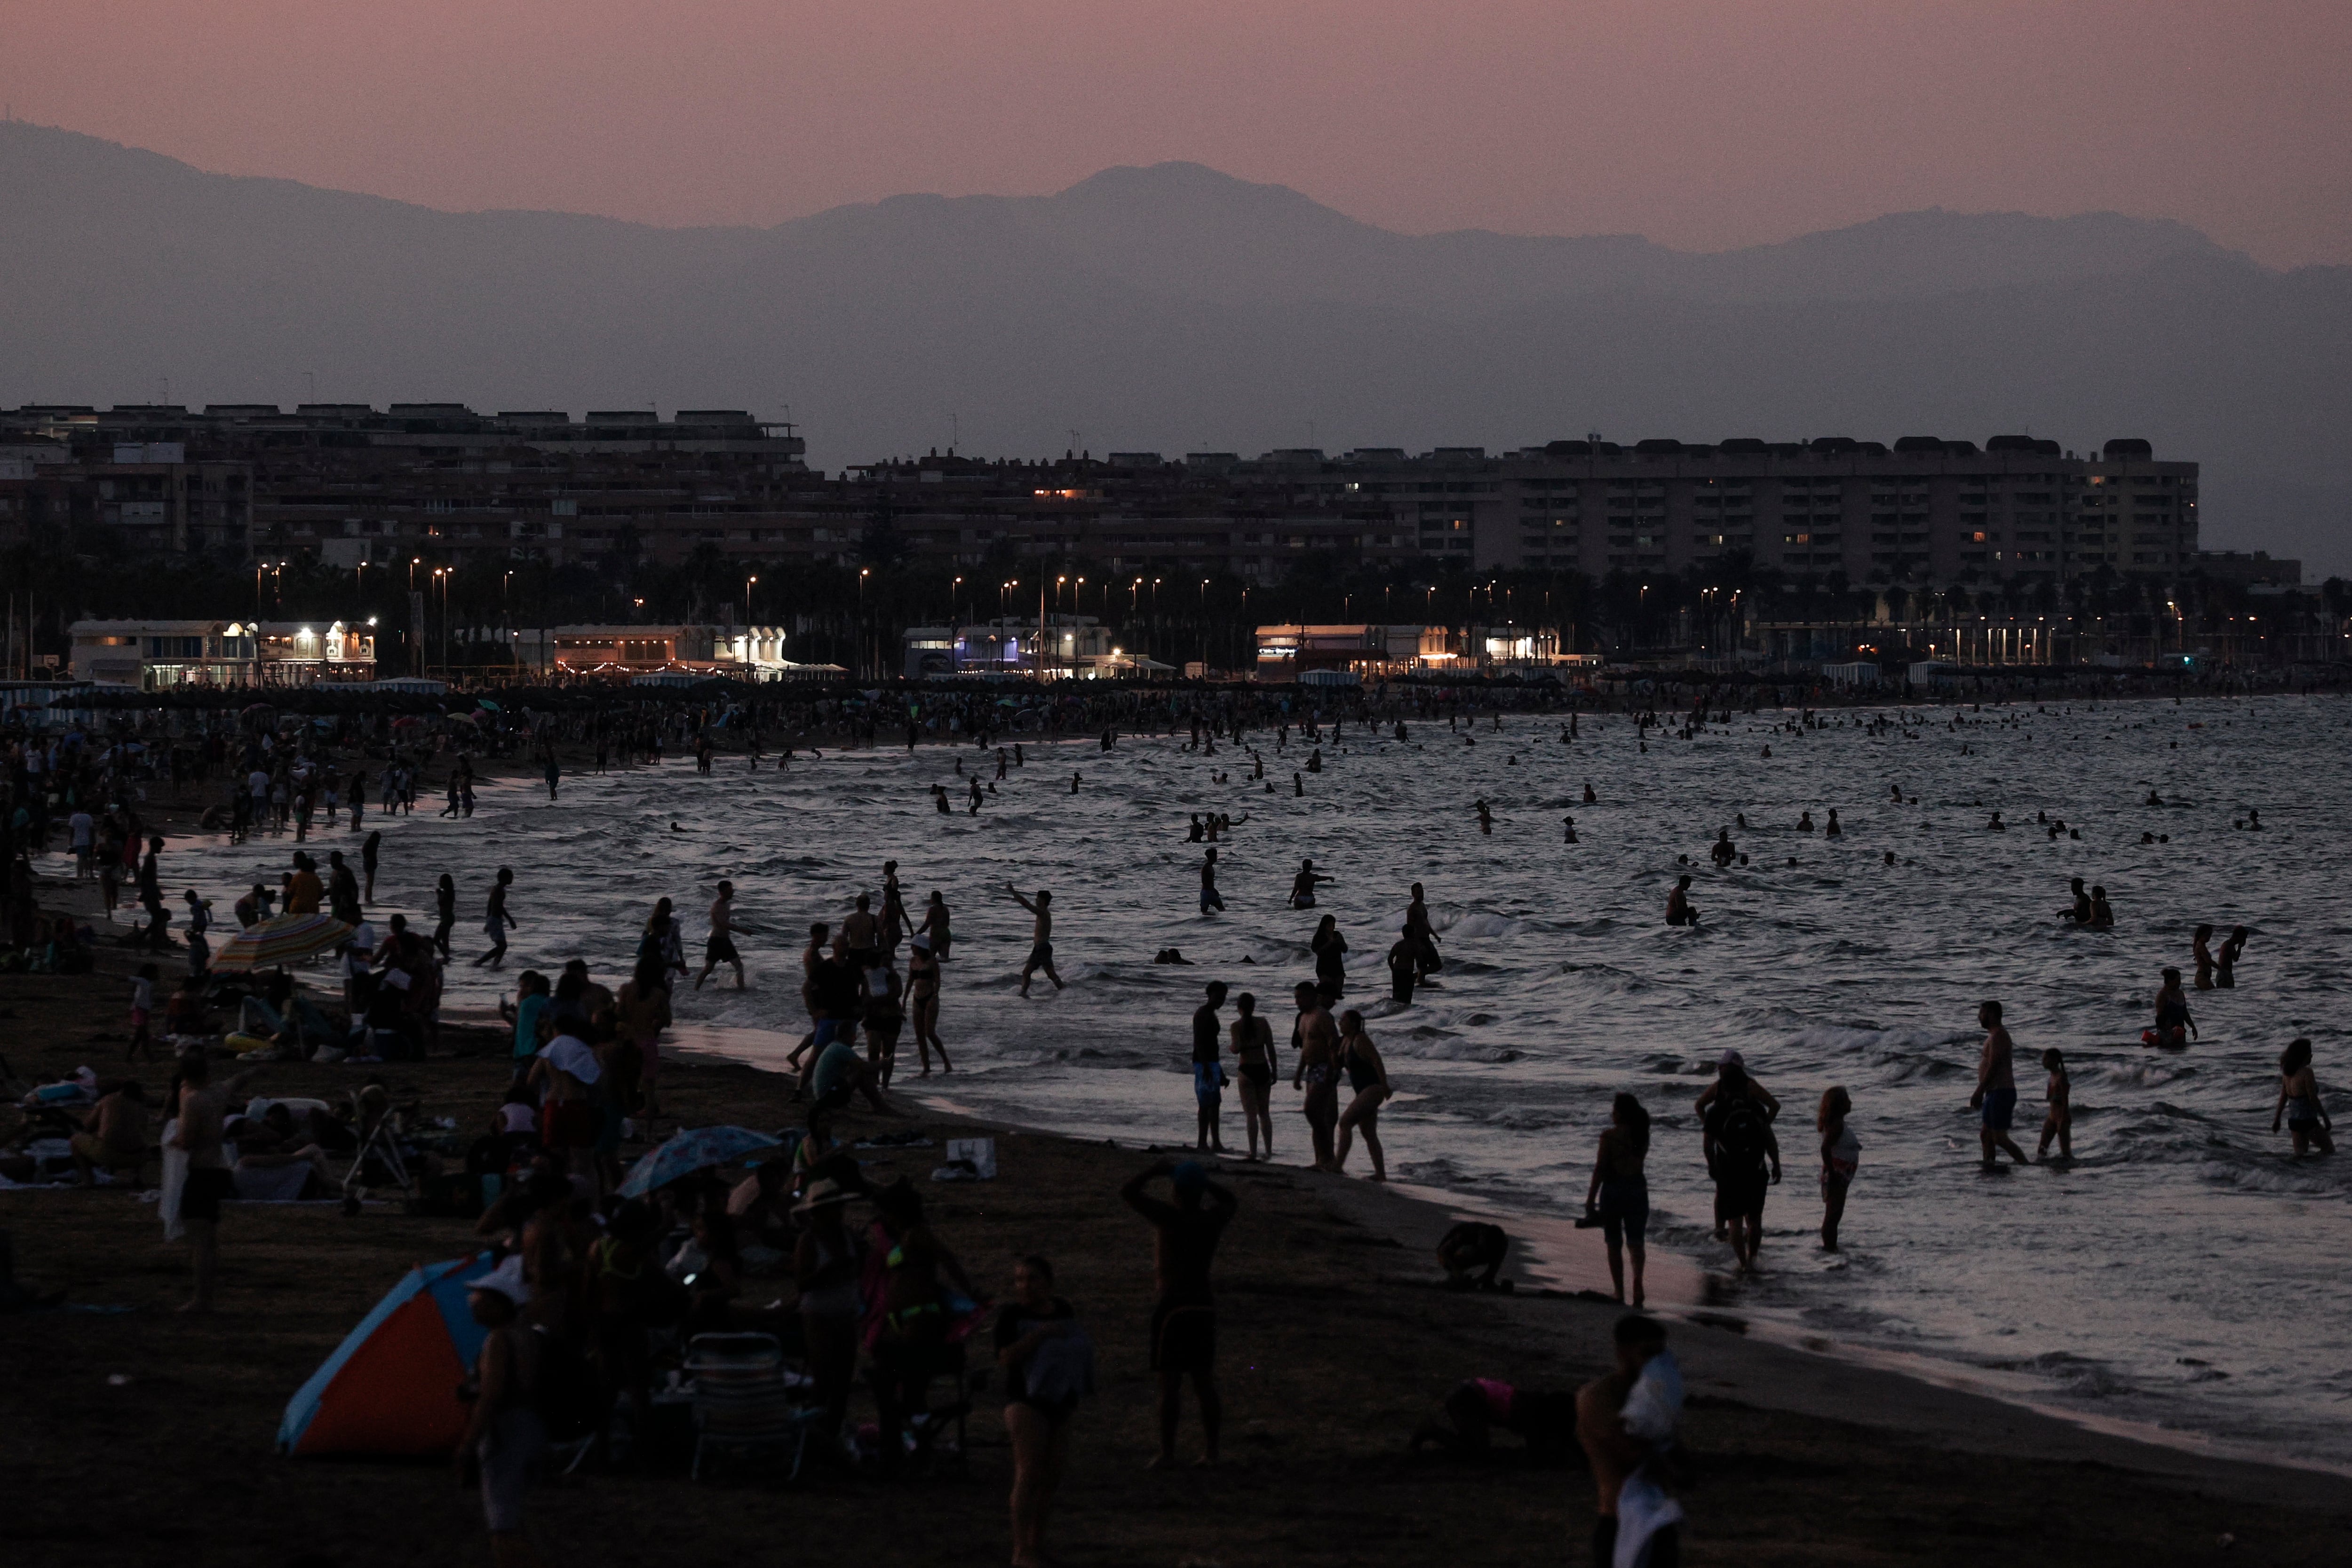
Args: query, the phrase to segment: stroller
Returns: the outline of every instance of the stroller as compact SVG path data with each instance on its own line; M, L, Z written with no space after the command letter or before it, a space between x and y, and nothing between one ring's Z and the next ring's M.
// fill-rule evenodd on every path
M373 1084L352 1092L352 1124L358 1143L342 1185L341 1210L347 1217L359 1215L362 1200L373 1188L394 1188L413 1204L421 1195L421 1187L411 1163L412 1155L402 1146L407 1121L402 1108L394 1106L383 1087Z

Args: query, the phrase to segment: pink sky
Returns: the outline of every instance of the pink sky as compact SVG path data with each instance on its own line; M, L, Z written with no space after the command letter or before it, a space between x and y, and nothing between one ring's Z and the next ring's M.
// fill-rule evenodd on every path
M558 207L671 224L765 223L903 192L1031 193L1058 189L1106 165L1186 159L1296 188L1364 220L1413 232L1467 226L1543 233L1634 232L1695 249L1761 242L1920 206L2179 217L2272 265L2352 261L2352 4L2335 0L1503 0L1442 5L1421 0L1018 0L952 5L937 0L400 0L375 5L281 0L51 0L11 8L0 53L0 93L17 116L147 147L215 171L278 175L453 208Z

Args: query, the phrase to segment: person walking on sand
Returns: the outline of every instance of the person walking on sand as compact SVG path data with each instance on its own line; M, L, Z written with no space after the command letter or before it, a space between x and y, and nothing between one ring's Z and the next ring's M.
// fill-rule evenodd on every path
M1313 1153L1312 1168L1327 1172L1334 1170L1334 1132L1338 1116L1339 1042L1336 1028L1316 986L1303 982L1295 988L1294 998L1298 1016L1293 1038L1297 1055L1293 1082L1294 1090L1306 1089L1301 1111L1309 1126Z
M706 945L706 963L693 988L698 990L722 961L731 966L735 974L737 990L746 989L745 970L732 939L736 930L731 916L734 888L731 881L722 880L717 885L717 895L709 907L709 932Z
M498 870L487 902L484 931L493 945L474 961L472 967L501 967L508 946L507 930L520 925L507 909L508 891L514 880L512 869L502 866Z
M1645 1303L1644 1279L1649 1199L1644 1166L1651 1135L1651 1116L1635 1096L1620 1091L1612 1101L1612 1124L1601 1134L1586 1198L1587 1224L1597 1223L1602 1230L1615 1299L1622 1305L1626 1300L1624 1262L1629 1253L1632 1266L1633 1304L1638 1309Z
M1066 1463L1072 1418L1082 1397L1092 1391L1092 1349L1068 1301L1053 1293L1054 1272L1046 1259L1032 1254L1015 1263L1013 1299L999 1310L993 1334L996 1362L1005 1380L1004 1418L1014 1463L1010 1504L1014 1568L1045 1568L1056 1561L1046 1552L1045 1542L1054 1497Z
M231 1168L223 1148L226 1106L238 1102L258 1070L247 1071L216 1088L211 1084L210 1062L204 1051L184 1052L179 1061L181 1086L168 1146L184 1152L187 1166L176 1218L189 1236L193 1257L194 1295L181 1311L198 1314L213 1312L218 1272L217 1228L223 1201L236 1197Z
M2018 1166L2030 1163L2010 1135L2018 1094L2012 1073L2013 1043L2002 1022L2002 1009L1998 1001L1986 1001L1979 1009L1979 1023L1988 1031L1981 1051L1977 1086L1969 1102L1970 1109L1981 1111L1980 1140L1983 1164L1988 1169L1998 1166L1997 1151L2006 1150Z
M1824 1205L1822 1236L1823 1250L1837 1252L1839 1229L1851 1184L1858 1169L1859 1142L1851 1126L1852 1104L1850 1094L1843 1086L1833 1086L1823 1093L1817 1113L1817 1124L1822 1165L1820 1177Z
M1040 888L1034 901L1023 895L1008 881L1006 887L1013 899L1034 916L1032 946L1020 973L1020 995L1026 998L1034 974L1042 968L1057 991L1065 988L1053 962L1051 893Z
M1579 1389L1576 1401L1578 1437L1585 1451L1598 1496L1591 1559L1597 1568L1679 1568L1679 1526L1684 1511L1660 1490L1658 1472L1666 1469L1683 1397L1682 1377L1665 1346L1665 1329L1654 1319L1630 1313L1619 1319L1613 1332L1614 1370Z
M2281 1082L2272 1130L2276 1134L2283 1117L2291 1136L2294 1155L2299 1157L2312 1148L2321 1155L2333 1155L2332 1121L2326 1110L2313 1068L2313 1043L2306 1038L2297 1038L2283 1051L2279 1061Z
M540 1413L545 1334L526 1321L523 1312L532 1298L522 1255L514 1255L467 1284L468 1314L486 1332L474 1371L474 1390L455 1456L459 1474L478 1464L485 1517L498 1568L522 1568L541 1562L524 1532L524 1495L531 1467L547 1448L550 1434Z
M1361 1015L1352 1009L1340 1016L1340 1065L1347 1074L1352 1098L1339 1118L1337 1145L1331 1168L1343 1175L1354 1134L1360 1131L1373 1166L1370 1180L1385 1183L1384 1152L1378 1137L1377 1118L1380 1106L1393 1095L1382 1058L1364 1030Z
M1231 1027L1231 1037L1239 1075L1239 1092L1244 1113L1249 1160L1260 1159L1260 1138L1263 1134L1265 1158L1272 1158L1273 1144L1269 1098L1275 1071L1271 1026L1267 1020L1256 1015L1255 995L1244 991L1236 999L1239 1015Z
M1223 981L1211 981L1206 988L1206 1001L1192 1015L1192 1070L1197 1111L1196 1148L1223 1154L1220 1123L1222 1091L1226 1079L1222 1065L1221 1021L1218 1015L1228 991Z
M1158 1379L1159 1453L1148 1468L1163 1470L1173 1467L1181 1385L1188 1376L1192 1383L1204 1434L1203 1467L1219 1462L1222 1406L1214 1377L1216 1314L1209 1271L1218 1242L1239 1207L1232 1192L1212 1181L1198 1163L1161 1160L1134 1176L1121 1189L1121 1198L1153 1225L1155 1232L1155 1281L1157 1298L1150 1318L1150 1365ZM1173 1204L1147 1195L1146 1187L1161 1176L1170 1178Z

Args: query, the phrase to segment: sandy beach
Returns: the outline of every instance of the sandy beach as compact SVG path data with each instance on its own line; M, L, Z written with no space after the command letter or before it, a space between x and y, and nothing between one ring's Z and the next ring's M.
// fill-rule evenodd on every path
M1220 1469L1146 1473L1154 1446L1144 1329L1150 1296L1150 1233L1115 1192L1151 1155L918 1112L912 1123L847 1117L848 1133L995 1134L1002 1172L993 1184L924 1187L939 1232L981 1281L1001 1293L1016 1254L1044 1250L1101 1350L1100 1394L1087 1404L1055 1534L1070 1563L1529 1563L1580 1561L1593 1500L1581 1469L1528 1464L1507 1437L1487 1463L1406 1448L1408 1434L1463 1377L1567 1389L1602 1366L1613 1305L1543 1286L1543 1246L1515 1261L1516 1295L1463 1295L1440 1290L1430 1245L1451 1216L1443 1206L1281 1165L1223 1168L1242 1206L1219 1260L1227 1458ZM363 1565L487 1561L477 1504L440 1466L283 1460L272 1449L284 1401L405 1268L470 1249L469 1221L407 1217L387 1203L346 1218L333 1204L232 1207L224 1221L223 1311L208 1321L174 1313L188 1287L185 1249L164 1243L153 1207L122 1188L0 1191L20 1281L67 1304L11 1317L16 1420L7 1423L11 1561ZM1697 1460L1686 1561L1704 1563L2335 1563L2352 1516L2352 1480L2134 1443L1984 1397L1760 1340L1703 1305L1669 1312L1693 1395L1685 1436ZM870 1563L1001 1563L1008 1450L985 1394L972 1420L969 1474L884 1486L819 1469L789 1489L775 1479L695 1485L668 1459L646 1473L579 1477L538 1491L534 1528L551 1562L625 1564L823 1552ZM98 976L7 981L8 1061L21 1077L118 1071L129 955L106 952ZM492 1037L451 1030L446 1056L376 1069L396 1096L469 1127L488 1113L506 1076ZM664 1081L667 1108L686 1121L778 1128L793 1119L783 1080L750 1068L688 1058ZM259 1092L338 1096L361 1070L291 1063L266 1068ZM869 1176L925 1176L937 1150L872 1151Z

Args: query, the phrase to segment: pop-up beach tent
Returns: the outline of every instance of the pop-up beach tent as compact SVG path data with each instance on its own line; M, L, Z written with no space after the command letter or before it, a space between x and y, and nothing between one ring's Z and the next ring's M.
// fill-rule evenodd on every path
M445 1457L455 1450L467 1415L457 1391L477 1358L485 1335L467 1310L467 1285L491 1269L493 1257L485 1251L470 1258L414 1268L356 1327L289 1403L278 1435L278 1451L289 1456Z

